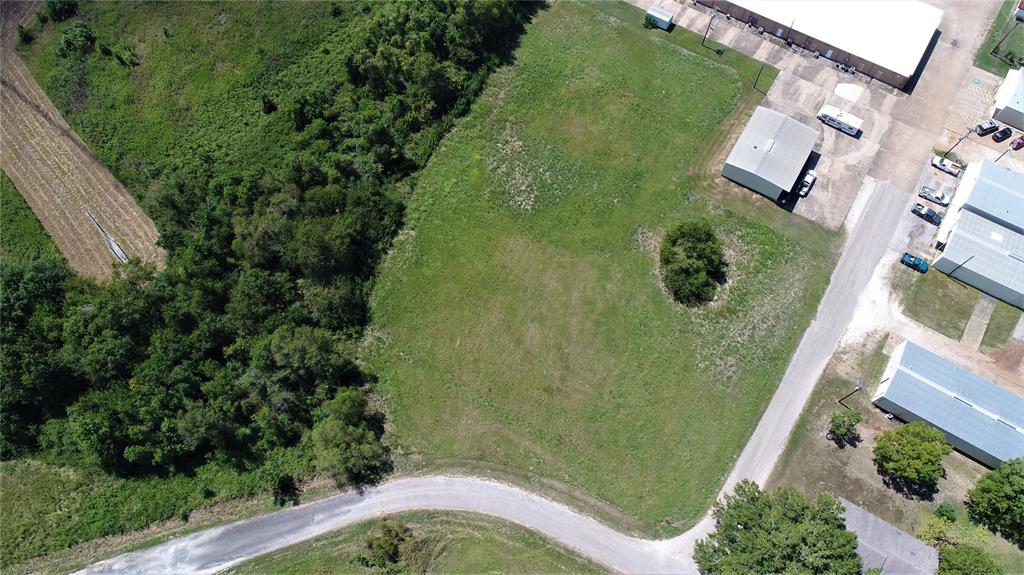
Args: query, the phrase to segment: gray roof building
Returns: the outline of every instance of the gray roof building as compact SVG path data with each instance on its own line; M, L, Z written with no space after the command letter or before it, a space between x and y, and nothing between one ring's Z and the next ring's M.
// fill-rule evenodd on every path
M1024 236L967 210L959 212L958 222L949 235L941 255L933 262L932 267L956 279L973 286L1016 307L1024 309Z
M844 516L847 529L857 534L857 554L862 558L864 569L881 568L883 575L933 575L937 572L939 558L937 550L842 497L837 497L845 508Z
M958 193L965 193L962 207L1020 234L1024 234L1024 174L996 164L986 159L980 162L970 164L964 174L964 181L960 184ZM973 176L976 170L976 176L973 181L968 180Z
M1017 457L1024 457L1024 399L909 341L905 341L896 348L886 368L881 385L872 401L875 405L907 422L924 421L944 432L951 446L990 467L996 467L1003 461Z
M731 180L777 201L784 194L792 190L800 176L820 133L816 130L780 113L761 107L757 107L728 157L722 169L722 175Z

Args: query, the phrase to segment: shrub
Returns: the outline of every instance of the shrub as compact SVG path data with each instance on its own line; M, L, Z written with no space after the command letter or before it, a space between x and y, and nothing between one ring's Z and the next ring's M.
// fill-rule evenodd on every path
M966 504L972 520L998 533L1019 546L1024 546L1024 458L1016 458L1002 463L999 467L983 476L968 494Z
M75 15L78 10L78 0L44 0L44 13L47 18L57 22L63 21Z
M372 479L386 467L387 454L376 433L367 426L367 402L362 393L355 389L343 388L323 407L326 417L313 426L312 437L316 452L317 466L320 471L337 479L344 479L351 483L361 483Z
M20 43L26 45L32 43L35 37L31 29L25 27L18 23L17 28L17 32Z
M831 417L829 430L833 437L833 439L838 445L842 446L846 444L847 440L856 436L856 425L862 421L862 417L859 412L850 410L843 410L833 413Z
M682 222L666 234L661 245L659 257L665 284L676 300L685 305L695 305L708 302L714 298L718 284L724 281L724 271L726 264L722 244L708 221L704 219L696 219Z
M942 502L936 509L934 513L935 516L951 522L955 522L957 517L957 512L954 506L947 502Z
M1002 571L985 551L977 547L969 545L941 545L940 550L940 557L938 575L1002 575Z
M380 524L380 532L367 539L367 555L363 556L360 561L364 565L381 568L385 568L396 565L402 560L404 544L412 539L412 531L402 523L393 524L386 521Z
M57 55L63 58L80 58L85 56L92 51L96 39L90 27L86 24L82 22L76 22L63 31L57 41Z
M652 29L657 27L657 23L653 17L649 15L645 15L643 23L643 27L646 29Z
M933 488L944 471L940 460L952 450L941 431L923 422L914 422L886 432L878 437L874 451L874 457L880 472L895 482L897 487L903 487L911 491L927 488Z

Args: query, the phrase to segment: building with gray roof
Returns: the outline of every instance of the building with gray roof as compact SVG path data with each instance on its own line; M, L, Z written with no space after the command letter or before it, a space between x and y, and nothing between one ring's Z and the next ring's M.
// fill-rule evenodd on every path
M1017 307L1024 308L1024 174L996 164L988 160L968 165L938 232L937 241L942 253L932 266L950 276Z
M841 497L837 497L845 509L844 515L846 528L857 535L857 554L861 557L864 569L880 568L883 575L933 575L937 572L939 559L937 550L862 508Z
M959 451L990 467L996 467L1003 461L1017 457L1024 457L1024 398L1014 394L933 353L910 341L905 341L895 349L886 368L881 384L872 401L877 406L906 422L925 421L944 432L950 445Z
M761 107L757 107L728 157L722 169L723 176L776 201L783 195L791 191L800 177L819 134L817 129L807 126L783 114Z

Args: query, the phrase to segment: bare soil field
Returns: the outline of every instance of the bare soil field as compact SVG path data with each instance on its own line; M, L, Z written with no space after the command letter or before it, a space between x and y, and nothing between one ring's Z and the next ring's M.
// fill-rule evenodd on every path
M109 279L116 257L87 213L87 208L102 227L130 257L136 256L146 262L162 265L164 252L157 244L158 234L153 224L126 190L100 162L64 120L14 52L17 23L30 24L37 6L35 2L3 2L0 66L0 164L75 271L97 279Z

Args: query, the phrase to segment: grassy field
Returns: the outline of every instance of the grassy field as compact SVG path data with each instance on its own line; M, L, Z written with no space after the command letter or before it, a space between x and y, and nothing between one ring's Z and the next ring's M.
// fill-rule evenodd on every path
M792 485L810 494L827 493L843 496L907 532L914 533L921 528L939 503L948 502L960 510L956 533L963 541L983 547L1008 574L1024 573L1024 553L1008 542L967 520L963 502L967 492L988 469L954 451L942 461L947 474L938 481L938 491L932 501L911 499L885 486L873 462L874 439L878 434L899 424L886 419L883 413L870 403L888 359L883 350L887 335L883 334L858 347L842 349L829 365L800 417L784 453L769 481L769 487ZM864 419L857 427L861 440L857 445L840 448L825 437L831 413L844 408L836 403L858 384L864 386L861 391L844 400L844 404L860 412Z
M981 350L987 351L999 348L1007 344L1022 314L1021 310L998 300L987 325L981 344Z
M415 573L606 573L602 568L516 525L475 515L450 513L406 513L389 520L394 523L401 522L410 528L418 542L415 558L401 571ZM375 533L380 521L369 521L315 540L282 550L243 564L227 572L233 575L266 574L363 574L380 573L379 569L364 567L355 558L366 553L366 539Z
M589 4L560 2L538 16L517 54L517 64L496 74L468 118L456 126L421 175L409 206L408 226L384 265L373 296L373 321L364 356L379 378L392 428L390 438L408 469L484 469L536 484L548 479L590 493L638 520L637 530L665 534L689 527L707 508L775 388L828 280L829 242L797 242L803 223L773 207L765 225L712 201L713 190L696 191L710 180L693 162L705 156L702 143L741 101L748 107L759 98L748 94L759 64L730 53L729 67L678 47L699 48L700 37L679 28L670 35L641 29L642 13L624 4ZM713 305L695 311L672 304L658 285L654 256L659 235L676 220L700 215L711 217L723 237L729 259L728 282Z
M911 282L899 282L903 292L902 296L903 310L906 316L950 338L960 341L980 294L975 288L956 281L936 270L931 270L924 275L913 272L917 277ZM911 270L901 271L904 275Z
M28 261L46 258L61 258L62 256L25 201L4 173L0 171L0 259L12 261Z
M1014 18L1013 14L1018 4L1018 0L1003 0L1001 7L987 34L985 39L977 51L974 58L974 65L990 72L1004 76L1011 66L1006 59L992 55L991 51L1008 32L1010 33L1000 46L1000 55L1008 59L1019 58L1024 58L1024 26L1019 25L1011 31L1014 26Z

